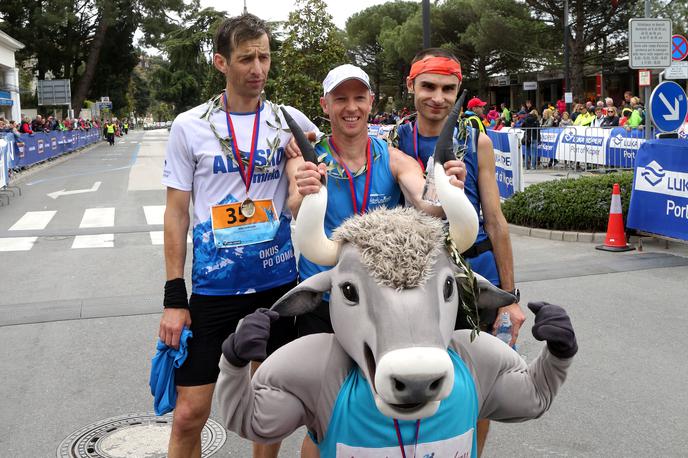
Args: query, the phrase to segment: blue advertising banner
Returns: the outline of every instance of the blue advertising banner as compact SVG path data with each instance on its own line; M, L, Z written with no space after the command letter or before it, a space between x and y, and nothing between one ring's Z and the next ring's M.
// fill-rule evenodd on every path
M22 134L16 142L16 152L9 161L9 168L25 167L65 153L67 153L95 142L100 139L100 134L99 129L94 128L87 131L71 131L61 132L57 131L46 133L26 134ZM11 143L15 142L13 135Z
M637 154L633 188L628 215L627 226L643 231L688 241L688 140L662 139L660 140L648 140L640 147Z
M577 126L570 126L562 128L544 128L539 131L538 157L600 165L611 167L628 168L633 167L636 154L640 146L645 141L643 129L632 129L621 127L608 128ZM511 129L515 132L520 129ZM520 135L529 135L524 132Z
M11 156L11 150L13 146L14 138L13 134L0 134L0 190L9 184L9 160Z
M524 190L521 185L520 174L521 155L519 149L519 140L517 134L513 132L504 132L491 130L487 129L487 135L492 141L494 149L496 172L496 178L500 194L500 198L505 199L512 196L515 192Z

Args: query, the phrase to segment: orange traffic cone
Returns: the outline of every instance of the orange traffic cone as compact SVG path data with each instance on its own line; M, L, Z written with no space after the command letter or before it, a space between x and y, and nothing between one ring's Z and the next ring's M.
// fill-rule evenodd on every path
M618 252L634 250L634 248L628 245L625 236L624 225L623 221L621 200L619 183L614 183L613 188L612 197L607 231L604 245L596 246L596 249L606 251Z

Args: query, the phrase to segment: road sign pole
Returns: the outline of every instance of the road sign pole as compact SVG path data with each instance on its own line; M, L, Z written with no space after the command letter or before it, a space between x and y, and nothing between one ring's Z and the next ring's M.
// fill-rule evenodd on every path
M649 108L650 90L650 86L644 87L644 100L646 117L645 124L645 139L651 139L652 137L651 133L652 129L651 111ZM645 0L644 9L645 17L650 19L651 15L651 9L650 0Z

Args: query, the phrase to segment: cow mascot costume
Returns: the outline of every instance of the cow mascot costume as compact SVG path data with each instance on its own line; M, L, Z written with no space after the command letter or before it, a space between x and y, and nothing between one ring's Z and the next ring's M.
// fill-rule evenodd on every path
M324 233L323 220L327 204L327 187L303 199L296 225L296 242L303 254L316 263L335 267L305 280L279 300L270 310L262 309L246 317L241 327L224 342L216 393L226 428L251 441L269 443L279 441L305 425L323 457L476 457L475 427L478 417L511 423L536 418L547 411L564 380L577 348L571 321L562 307L545 303L527 304L535 314L533 337L547 342L539 356L528 365L515 351L488 333L454 329L458 309L495 308L513 303L515 298L471 272L458 255L473 244L479 227L476 213L461 189L451 186L442 168L445 161L453 157L452 137L461 103L461 96L444 127L434 153L434 175L439 199L449 222L448 233L441 221L410 208L381 209L352 217L336 230L331 241ZM325 292L330 292L330 313L334 334L315 334L299 338L270 355L251 378L248 361L264 359L271 321L280 316L296 316L316 308ZM306 160L316 161L314 152L304 135L284 114Z

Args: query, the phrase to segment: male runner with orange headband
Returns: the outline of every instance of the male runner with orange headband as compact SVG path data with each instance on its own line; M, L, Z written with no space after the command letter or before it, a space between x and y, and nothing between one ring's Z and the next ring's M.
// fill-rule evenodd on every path
M467 171L465 191L480 217L479 233L475 244L463 254L474 270L494 284L518 296L514 286L512 250L507 223L502 213L495 173L495 162L493 146L489 137L461 123L457 127L455 146L459 159L463 159ZM414 95L414 101L417 112L411 122L398 125L390 135L390 143L416 160L426 171L428 159L432 156L437 138L446 119L457 98L462 80L461 66L457 58L449 51L439 48L432 48L421 51L415 56L407 82L408 91ZM482 329L495 333L499 322L495 319L504 312L509 312L512 325L512 337L510 345L514 345L525 316L517 302L487 316L481 316ZM489 420L479 420L477 429L478 453L482 452L489 425ZM462 313L457 318L457 328L469 327Z

